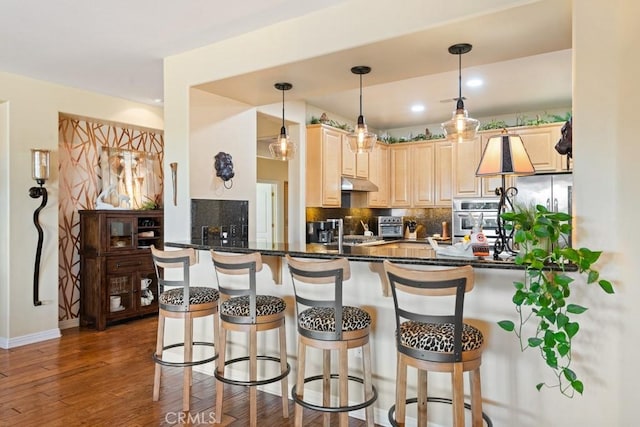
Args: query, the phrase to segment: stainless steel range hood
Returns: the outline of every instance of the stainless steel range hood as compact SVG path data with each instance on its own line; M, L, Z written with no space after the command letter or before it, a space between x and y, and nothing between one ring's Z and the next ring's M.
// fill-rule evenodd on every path
M341 183L341 191L366 192L376 192L379 190L377 186L370 181L365 179L360 178L344 177L343 175Z

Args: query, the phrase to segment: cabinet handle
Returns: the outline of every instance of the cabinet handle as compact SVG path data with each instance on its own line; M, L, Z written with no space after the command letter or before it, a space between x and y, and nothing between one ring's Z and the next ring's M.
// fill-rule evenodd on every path
M119 263L121 262L116 263L116 269L120 268L121 267L127 267L140 266L142 263L139 261L132 263Z

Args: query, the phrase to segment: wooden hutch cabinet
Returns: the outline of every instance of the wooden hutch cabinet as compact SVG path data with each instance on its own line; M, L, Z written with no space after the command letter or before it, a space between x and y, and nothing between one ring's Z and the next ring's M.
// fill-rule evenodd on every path
M111 322L158 312L158 285L149 246L163 247L163 210L140 211L126 210L82 210L80 216L80 325L92 325L98 330L103 330Z

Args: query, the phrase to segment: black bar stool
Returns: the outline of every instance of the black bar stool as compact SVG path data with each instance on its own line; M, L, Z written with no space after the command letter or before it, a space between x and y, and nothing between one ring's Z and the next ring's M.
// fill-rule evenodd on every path
M260 253L238 255L232 254L222 254L211 251L211 254L222 299L220 305L221 331L219 357L215 376L218 380L216 391L216 422L220 423L222 419L223 383L249 387L250 423L252 427L257 425L256 386L281 381L282 405L283 417L288 419L288 384L287 377L290 371L290 366L287 362L285 320L285 301L279 297L267 295L258 295L256 288L256 272L262 271L262 259ZM240 331L249 333L249 356L225 360L227 331ZM280 353L278 357L257 354L257 332L265 331L279 328L279 339ZM249 361L249 380L234 379L225 375L225 367L232 364ZM275 362L280 365L280 373L270 378L258 379L257 360ZM225 275L232 276L244 275L249 279L243 284L236 286L222 282L221 277Z
M343 281L350 279L350 269L348 260L342 258L326 261L303 261L294 259L286 255L295 291L298 332L298 360L297 381L291 393L295 403L295 426L302 426L303 407L324 412L324 425L329 425L331 413L340 413L340 426L348 426L348 412L365 408L367 426L374 426L373 405L377 398L377 392L371 381L371 362L369 340L371 317L364 309L351 306L343 306L342 289ZM306 346L323 349L323 374L305 378ZM348 374L348 349L362 347L363 379ZM323 388L323 405L317 405L304 400L304 387L307 382L322 380ZM362 403L349 405L348 381L354 381L364 385L364 397ZM339 406L330 406L330 381L333 377L339 380ZM339 374L331 374L331 350L339 350ZM334 286L333 294L327 289L318 289L320 284L326 287ZM301 307L309 307L301 311Z
M159 395L162 366L179 367L184 367L183 390L183 411L189 411L192 377L192 367L211 362L217 359L217 353L210 357L193 361L193 346L214 346L216 353L218 349L218 308L219 292L215 288L199 286L191 286L189 272L190 266L196 263L196 253L194 249L187 249L171 251L164 251L151 246L151 251L158 280L159 288L159 312L156 350L152 357L156 364L153 391L153 401L158 401ZM166 318L175 318L184 319L184 341L164 346L164 327ZM193 319L210 315L213 319L213 332L214 342L193 341ZM162 359L163 351L174 347L184 347L183 362L166 361ZM160 274L159 269L163 269L165 273L169 270L176 270L180 272L180 279L168 280L164 278L165 274Z
M463 321L464 295L474 287L474 273L471 265L443 270L418 270L397 265L385 260L383 264L391 286L395 306L397 359L396 404L389 410L389 420L392 425L405 426L406 403L418 403L418 426L427 426L427 401L452 403L454 427L464 427L464 407L471 408L473 427L483 426L483 418L490 427L492 422L482 411L480 367L484 341L481 331ZM452 373L453 398L427 397L427 371ZM407 365L418 369L418 398L406 400ZM449 308L442 300L438 305L438 312L450 314L425 314L424 309L430 297L455 296L453 307ZM471 405L465 405L464 398L463 372L469 372L471 391Z

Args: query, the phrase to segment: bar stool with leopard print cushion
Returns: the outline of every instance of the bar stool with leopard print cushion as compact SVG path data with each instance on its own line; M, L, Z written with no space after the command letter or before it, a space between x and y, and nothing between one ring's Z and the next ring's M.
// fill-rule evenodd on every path
M295 402L295 426L303 426L303 408L324 412L324 425L330 425L330 413L339 413L340 426L348 426L348 412L365 408L367 426L374 426L373 405L377 398L377 392L371 381L371 360L369 342L371 318L368 312L360 308L343 304L342 292L343 282L350 278L350 269L348 260L343 258L325 261L303 261L286 256L295 292L298 330L298 365L296 385L292 388L292 396ZM305 377L306 346L323 349L323 371L321 375ZM362 347L363 379L348 374L348 349ZM323 388L323 401L321 406L304 399L304 387L307 382L322 380ZM360 403L349 405L348 387L350 380L363 384L363 398ZM331 406L331 379L338 379L339 406ZM337 350L339 363L338 374L331 374L331 350Z
M221 330L219 357L215 376L218 380L216 391L216 422L221 423L223 416L223 383L249 387L250 426L257 426L257 393L256 386L280 381L281 385L283 418L288 418L288 384L287 377L290 371L290 366L287 362L286 346L285 315L286 303L281 297L257 294L256 273L262 270L261 253L239 254L223 254L210 251L221 296L220 308ZM227 331L237 331L249 333L249 356L225 360ZM279 357L257 355L257 332L279 329ZM226 366L249 361L248 380L232 378L225 370ZM279 373L269 378L258 379L258 360L278 363Z
M196 263L196 253L194 249L186 249L170 251L160 250L151 245L151 251L159 285L159 313L156 351L153 355L153 359L156 363L155 370L153 394L153 400L157 401L159 397L161 374L161 366L184 367L183 382L183 411L189 411L189 405L192 380L192 367L215 361L217 357L218 343L218 307L219 293L214 287L198 286L191 286L189 273L190 267ZM184 319L184 342L164 346L164 327L166 318L175 318ZM213 342L193 341L193 319L211 315L213 320ZM184 347L183 362L162 360L163 350L176 347ZM210 346L215 347L213 355L193 361L193 346ZM165 278L170 270L177 270L179 278L169 280ZM164 270L161 275L160 269Z
M490 427L492 422L482 411L480 367L484 341L482 332L475 327L463 322L464 295L474 288L474 272L471 266L466 266L441 270L421 270L398 265L385 260L383 264L391 287L395 307L397 359L396 403L389 411L389 420L392 425L405 425L406 403L418 403L418 425L427 426L427 402L451 403L453 408L453 427L464 427L464 407L470 408L473 427L483 426L483 418ZM449 372L452 376L453 399L427 396L427 374L429 372ZM407 374L407 365L418 369L418 397L406 400ZM463 372L469 372L471 391L471 406L464 403ZM437 297L454 296L447 300Z

